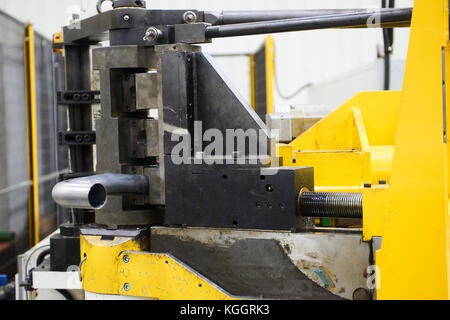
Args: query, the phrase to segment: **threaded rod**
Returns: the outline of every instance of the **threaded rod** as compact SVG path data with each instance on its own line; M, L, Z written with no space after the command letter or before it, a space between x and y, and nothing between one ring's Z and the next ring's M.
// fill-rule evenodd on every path
M300 215L304 217L325 218L351 218L362 219L363 215L362 208L362 193L336 193L304 192L300 194L299 205Z

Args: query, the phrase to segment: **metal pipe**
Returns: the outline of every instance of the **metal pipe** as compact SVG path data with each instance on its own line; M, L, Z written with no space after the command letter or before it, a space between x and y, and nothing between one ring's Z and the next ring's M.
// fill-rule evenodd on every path
M362 194L360 193L331 193L305 192L301 191L299 195L299 214L304 217L325 218L349 218L362 219L363 215Z
M106 204L108 195L141 194L147 194L149 189L149 183L147 177L140 175L112 174L103 174L86 177L73 179L60 182L53 188L52 193L53 200L61 207L94 210L102 209Z
M223 25L268 21L289 19L300 18L308 18L320 16L343 14L356 14L367 13L374 14L379 13L381 9L308 9L306 10L272 10L270 11L266 10L244 11L229 11L215 12L207 11L204 13L205 17L205 22L214 25ZM387 11L385 8L381 11Z
M343 14L318 16L306 18L300 18L246 23L218 26L211 26L206 28L206 37L211 39L215 38L242 36L296 31L300 31L324 29L337 28L356 28L381 27L385 28L395 26L401 26L404 24L410 24L412 13L412 8L407 8L403 9L388 9L374 12Z

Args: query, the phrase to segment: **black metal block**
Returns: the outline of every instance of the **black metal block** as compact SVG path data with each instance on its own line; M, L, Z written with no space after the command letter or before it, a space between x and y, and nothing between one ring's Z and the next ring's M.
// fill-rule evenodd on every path
M99 94L100 96L100 91L78 90L72 90L68 91L61 91L57 92L57 101L59 105L87 105L96 104L100 103Z
M67 270L70 266L78 266L80 263L80 245L79 228L72 226L61 226L60 230L60 234L56 234L50 238L50 261L51 271L59 271L63 272Z
M247 229L284 230L288 231L301 227L301 221L297 213L297 204L298 194L301 188L306 187L312 190L314 185L312 168L276 168L262 169L255 166L219 165L185 165L175 166L170 163L170 158L166 158L166 212L165 219L166 225L180 225L190 227L232 228Z
M92 145L96 144L96 133L92 131L85 131L87 132L78 131L76 132L74 131L70 132L60 132L59 135L59 144L61 145L74 146L81 146Z

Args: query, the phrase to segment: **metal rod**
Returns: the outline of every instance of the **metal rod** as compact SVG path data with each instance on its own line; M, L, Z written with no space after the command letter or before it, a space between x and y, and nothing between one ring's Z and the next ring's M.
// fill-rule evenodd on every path
M308 18L320 16L343 14L357 14L366 13L375 14L381 11L389 11L385 9L379 10L381 9L308 9L304 10L274 10L236 11L229 11L215 12L205 11L205 22L214 25L223 25L268 21L289 19L302 18Z
M147 177L140 175L112 174L103 174L86 177L73 179L60 182L53 188L52 193L53 200L61 207L94 210L102 209L106 204L108 195L139 194L147 194L149 189L149 183Z
M316 16L314 17L289 19L236 24L232 25L212 26L206 28L206 38L212 38L229 37L286 32L338 28L358 28L381 27L386 28L396 26L410 25L412 14L412 8L406 8L404 9L388 9L375 12L358 13Z
M301 192L299 196L299 214L304 217L325 218L354 218L361 219L363 215L362 193L330 193L308 192Z

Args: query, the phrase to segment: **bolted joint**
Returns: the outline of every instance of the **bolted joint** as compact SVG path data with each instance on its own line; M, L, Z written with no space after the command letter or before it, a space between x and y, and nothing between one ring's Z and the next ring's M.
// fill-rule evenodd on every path
M145 35L143 39L146 41L150 42L154 42L161 38L163 34L162 34L161 30L160 30L155 27L151 27L146 30Z
M183 14L183 19L185 23L189 24L196 23L198 19L197 14L195 12L191 11L188 11Z
M299 194L298 199L298 212L300 216L318 218L345 218L362 219L363 215L362 193L336 193L314 192L310 192L306 189L302 189Z

